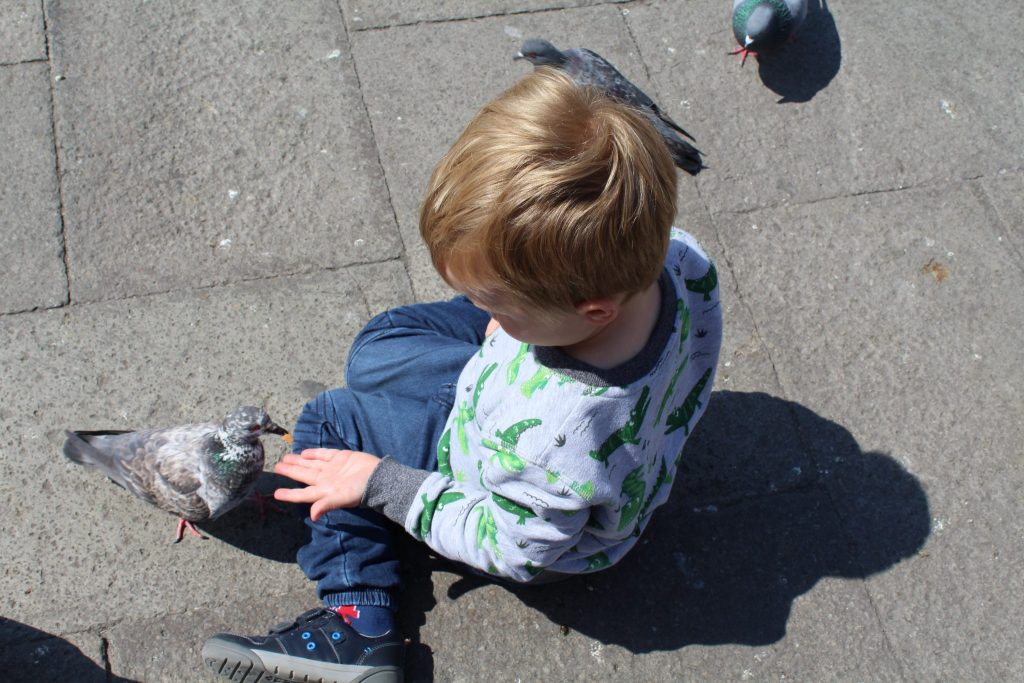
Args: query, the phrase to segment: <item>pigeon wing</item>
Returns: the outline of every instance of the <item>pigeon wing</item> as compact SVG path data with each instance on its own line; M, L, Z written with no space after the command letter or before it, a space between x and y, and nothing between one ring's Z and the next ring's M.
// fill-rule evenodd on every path
M209 509L198 493L201 484L200 473L201 446L215 426L191 425L177 428L131 432L70 432L64 453L73 460L95 467L137 497L166 511L192 521L203 521L209 516Z
M210 509L199 493L202 485L202 461L211 446L211 438L216 426L191 425L186 427L155 431L141 445L135 457L127 465L134 475L133 479L151 495L156 506L192 522L203 521L209 518Z
M670 128L690 139L696 140L672 119L644 92L619 72L612 64L595 52L584 48L575 48L566 51L569 60L570 74L581 84L600 87L612 97L653 114Z

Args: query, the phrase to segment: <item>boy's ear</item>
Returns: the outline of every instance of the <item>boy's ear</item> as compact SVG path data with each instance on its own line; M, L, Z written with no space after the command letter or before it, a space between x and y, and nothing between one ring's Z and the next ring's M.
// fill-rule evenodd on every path
M620 303L617 299L611 298L585 300L575 305L576 312L583 317L589 322L596 325L604 325L610 323L618 316L620 308Z

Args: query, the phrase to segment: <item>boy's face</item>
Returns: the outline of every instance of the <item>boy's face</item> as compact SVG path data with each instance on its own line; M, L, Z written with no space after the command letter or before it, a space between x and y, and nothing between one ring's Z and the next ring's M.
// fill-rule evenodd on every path
M474 305L489 313L511 337L521 342L541 346L570 347L592 337L603 325L603 318L595 316L590 303L581 304L572 309L562 309L552 310L529 306L497 288L485 285L466 286L448 269L447 280L456 289L467 296Z

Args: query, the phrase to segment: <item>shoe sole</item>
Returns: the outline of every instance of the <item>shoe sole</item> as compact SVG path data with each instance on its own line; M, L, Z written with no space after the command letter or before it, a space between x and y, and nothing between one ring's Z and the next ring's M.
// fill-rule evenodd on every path
M236 683L403 683L403 671L398 667L373 667L315 662L283 654L251 649L236 644L213 641L205 644L202 650L203 660L213 672Z

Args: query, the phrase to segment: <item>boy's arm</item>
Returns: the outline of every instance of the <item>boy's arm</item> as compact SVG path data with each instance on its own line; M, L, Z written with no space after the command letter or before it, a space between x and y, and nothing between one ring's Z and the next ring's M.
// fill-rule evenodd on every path
M444 556L493 574L498 574L523 583L530 580L572 548L579 540L589 516L585 509L565 510L554 509L547 501L552 497L540 487L519 486L515 493L517 502L494 491L460 483L439 473L413 469L385 456L367 483L362 505L382 513ZM536 501L528 506L525 501Z

